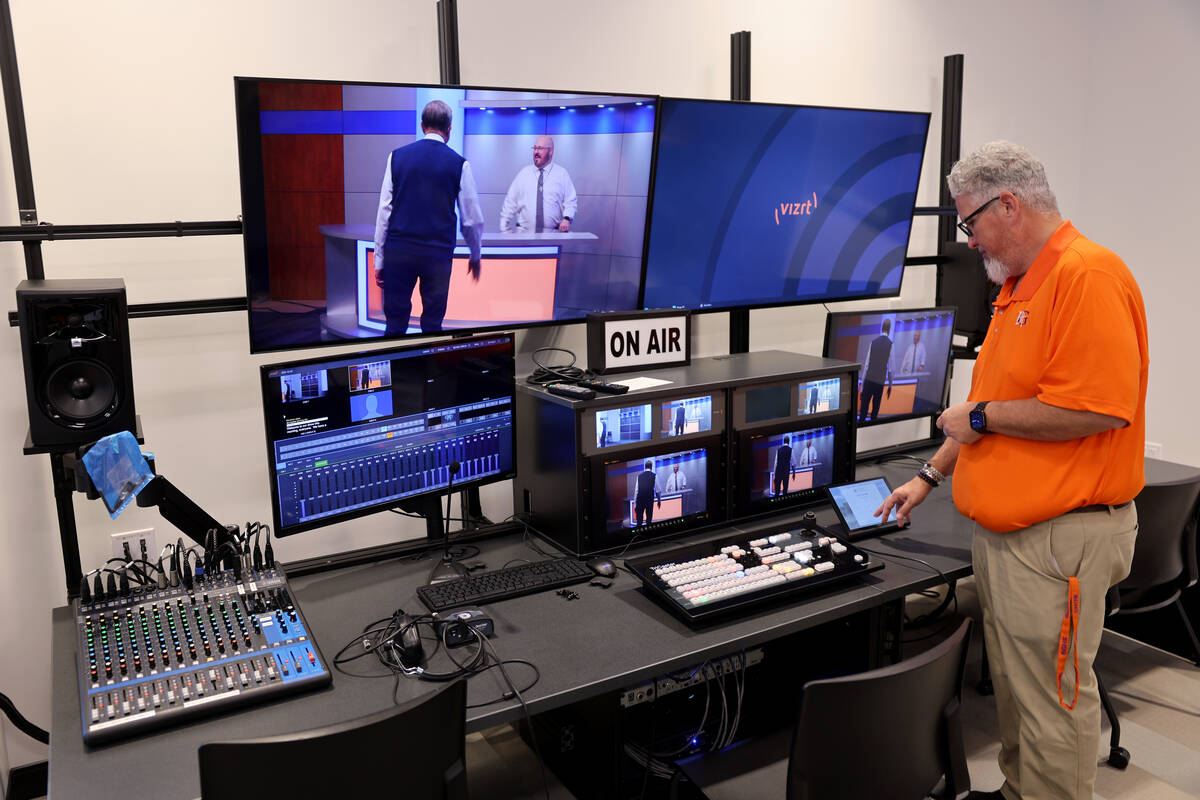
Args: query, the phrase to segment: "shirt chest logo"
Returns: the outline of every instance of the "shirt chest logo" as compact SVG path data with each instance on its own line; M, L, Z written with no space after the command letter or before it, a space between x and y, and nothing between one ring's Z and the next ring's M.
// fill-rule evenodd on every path
M1026 324L1029 314L1028 310L1021 310L1018 314L1015 321L1015 326L1023 326Z

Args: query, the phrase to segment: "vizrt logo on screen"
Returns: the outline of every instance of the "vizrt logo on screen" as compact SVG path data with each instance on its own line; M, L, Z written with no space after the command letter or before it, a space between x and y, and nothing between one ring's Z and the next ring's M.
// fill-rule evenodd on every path
M815 190L812 194L812 199L801 202L784 202L779 204L774 208L775 224L781 225L781 216L810 216L818 205L818 200Z

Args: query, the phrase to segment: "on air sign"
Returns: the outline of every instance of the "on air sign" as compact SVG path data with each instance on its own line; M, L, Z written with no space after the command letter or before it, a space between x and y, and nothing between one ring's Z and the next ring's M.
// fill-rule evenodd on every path
M690 363L690 313L685 311L647 311L592 314L587 319L587 347L589 368L598 373L612 373L651 367L683 366Z

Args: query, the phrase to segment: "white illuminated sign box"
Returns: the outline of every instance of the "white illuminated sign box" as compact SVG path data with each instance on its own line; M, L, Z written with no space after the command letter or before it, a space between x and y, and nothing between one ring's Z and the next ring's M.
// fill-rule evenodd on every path
M690 313L685 311L644 311L590 314L587 319L587 348L589 368L595 372L605 374L648 368L683 366L690 363Z

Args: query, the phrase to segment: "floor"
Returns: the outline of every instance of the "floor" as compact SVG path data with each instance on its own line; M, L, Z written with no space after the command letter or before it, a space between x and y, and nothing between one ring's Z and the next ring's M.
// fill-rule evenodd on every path
M1109 727L1105 720L1094 796L1100 800L1180 800L1200 797L1200 669L1185 659L1140 643L1118 633L1106 631L1097 663L1121 723L1121 744L1131 753L1131 764L1123 771L1107 766ZM545 797L537 759L512 728L504 726L468 737L468 759L472 800L533 800ZM998 750L994 702L974 691L980 675L980 628L977 624L968 663L965 692L964 735L973 789L993 790L1003 782L995 761ZM979 617L972 579L959 582L957 615ZM914 617L935 606L937 598L913 596L908 601L909 615ZM547 772L551 800L571 800L572 796L553 775ZM664 797L662 781L650 781L647 797ZM937 638L905 648L919 650ZM944 625L947 631L956 623L948 616ZM923 635L922 631L910 631L912 638Z

